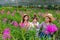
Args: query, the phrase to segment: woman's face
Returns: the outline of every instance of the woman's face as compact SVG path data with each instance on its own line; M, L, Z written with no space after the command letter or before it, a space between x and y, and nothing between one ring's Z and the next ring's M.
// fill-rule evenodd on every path
M24 16L26 17L23 19L28 20L29 19L28 16Z
M45 17L45 22L49 22L50 21L49 17Z
M33 22L37 22L36 18L35 20L34 18Z

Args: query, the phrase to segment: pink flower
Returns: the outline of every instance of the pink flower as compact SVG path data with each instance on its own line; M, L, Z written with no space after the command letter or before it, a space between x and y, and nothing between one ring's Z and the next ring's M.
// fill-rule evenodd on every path
M45 15L43 13L39 12L38 15L43 17Z
M9 16L10 12L10 11L8 11L7 13Z
M16 10L14 10L14 13L16 13Z
M4 10L2 10L1 13L4 14Z
M9 23L12 24L13 24L14 21L13 21L11 22Z
M10 33L10 28L6 28L3 32L3 38L2 36L3 40L6 40L8 37L10 39L11 38Z
M14 16L14 13L12 13L12 16Z
M3 22L5 22L9 19L5 18L4 17Z
M18 25L18 23L16 21L12 21L11 24L13 24L16 28Z
M54 25L48 25L47 27L47 31L51 33L53 33L57 31L59 29L55 26L57 25L52 24Z
M15 26L18 26L18 23L16 21L12 24Z

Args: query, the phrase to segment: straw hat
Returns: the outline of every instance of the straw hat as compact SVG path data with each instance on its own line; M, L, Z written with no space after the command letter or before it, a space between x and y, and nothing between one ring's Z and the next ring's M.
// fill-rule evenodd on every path
M27 16L30 18L29 15L25 14L23 14L22 17Z
M52 14L48 13L49 14L45 14L44 17L48 17L51 18L51 22L53 22L55 20Z

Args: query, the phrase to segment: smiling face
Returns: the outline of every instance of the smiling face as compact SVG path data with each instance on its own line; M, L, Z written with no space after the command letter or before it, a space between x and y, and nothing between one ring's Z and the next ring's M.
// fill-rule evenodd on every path
M24 19L25 20L27 21L29 19L28 16L25 16Z
M29 16L27 15L26 14L23 18L23 22L26 21L28 21L29 20Z
M37 19L33 19L33 22L37 22Z
M51 17L50 19L47 15L45 18L45 22L51 22Z

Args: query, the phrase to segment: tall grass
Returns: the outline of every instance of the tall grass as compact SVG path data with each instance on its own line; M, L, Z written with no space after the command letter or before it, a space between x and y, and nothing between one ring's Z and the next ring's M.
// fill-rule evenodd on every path
M16 8L10 8L12 9L4 8L0 8L0 10L4 9L5 12L3 13L5 14L1 14L0 12L0 40L2 40L2 34L5 28L9 27L10 29L11 34L9 35L11 35L11 39L7 39L9 40L46 40L44 39L49 40L55 40L57 35L58 35L58 32L53 35L53 37L49 38L48 37L46 38L43 37L42 39L40 37L36 37L36 30L35 29L31 30L21 29L18 25L18 27L13 26L15 25L10 24L11 21L15 21L19 23L21 23L19 22L23 19L22 18L21 14L17 11L14 15L15 16L10 15L12 14L12 11L13 13ZM35 13L36 13L39 19L39 21L40 23L44 21L44 20L43 16L41 16L37 13L40 12L44 14L46 12L48 11L46 10L44 9L38 9L26 8L19 8L19 11L23 11L24 12L30 16L30 21L32 21L31 17L32 18L34 14ZM52 22L57 25L58 28L60 28L60 24L58 20L59 18L60 20L60 14L54 13L57 11L53 10L48 10L49 11L48 12L52 13L54 17L58 17L57 18L56 21ZM7 21L5 22L3 22L3 18L7 18ZM11 12L8 16L7 13L8 10ZM28 11L30 12L27 12ZM58 16L56 16L56 15L57 15Z

